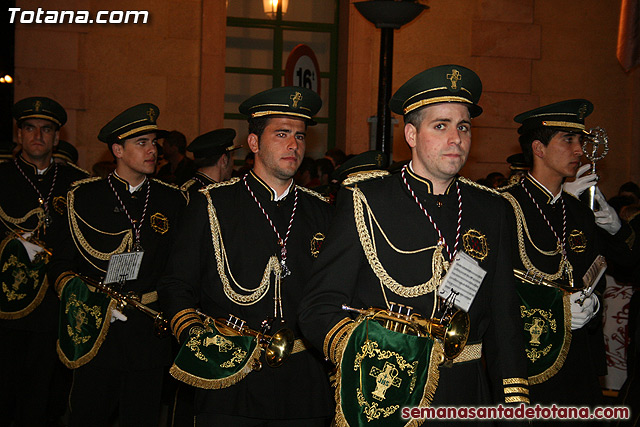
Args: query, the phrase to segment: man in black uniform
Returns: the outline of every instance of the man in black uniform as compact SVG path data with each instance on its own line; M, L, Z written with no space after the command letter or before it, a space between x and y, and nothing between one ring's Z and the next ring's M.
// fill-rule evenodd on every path
M521 299L522 332L525 337L525 346L531 390L531 402L588 405L596 405L602 402L602 395L597 376L606 374L600 305L599 298L590 291L574 292L586 286L596 286L597 272L603 267L596 258L599 254L612 256L624 264L632 256L627 242L632 232L628 226L622 226L614 211L610 209L603 197L597 196L601 208L597 219L587 205L563 190L564 180L575 176L580 164L583 140L586 136L584 120L593 110L592 102L582 99L574 99L548 105L517 115L514 120L522 125L518 130L525 160L532 168L521 180L506 188L504 195L514 209L517 238L514 242L514 268L517 289Z
M70 302L65 300L65 289L78 274L100 281L105 275L111 255L134 251L144 252L137 279L125 282L118 290L125 294L131 292L140 296L142 303L157 310L156 286L160 275L160 267L166 263L171 243L174 238L178 217L187 201L178 188L147 177L155 171L157 151L157 138L164 133L155 124L160 111L155 105L146 103L131 107L117 116L101 129L97 139L109 145L117 164L115 171L106 178L91 178L79 183L69 193L67 203L70 224L65 228L65 238L57 248L51 266L49 275L68 311ZM142 426L154 426L158 424L163 373L170 356L170 338L157 338L153 332L153 321L140 311L132 310L123 313L109 310L112 322L102 344L97 344L82 362L71 360L61 351L62 335L59 344L59 353L68 366L75 367L73 387L70 398L70 426L106 425L117 409L119 414L119 425Z
M340 305L346 304L357 309L375 308L390 309L392 305L411 306L415 312L429 319L436 310L437 291L452 260L463 251L486 272L469 310L470 328L468 342L460 355L439 366L438 356L431 352L429 380L415 405L469 405L528 402L528 395L522 340L518 328L509 323L518 321L517 301L510 269L510 234L505 203L495 194L457 175L467 159L471 142L471 120L483 111L477 104L481 91L481 82L473 71L459 65L445 65L426 70L412 78L395 93L390 102L391 110L405 117L404 135L412 151L412 161L399 173L366 181L348 180L345 193L338 197L338 211L316 264L299 313L303 334L339 367L342 376L359 367L373 352L366 353L352 365L341 362L351 344L355 324ZM362 392L362 383L375 374L387 393L411 393L412 385L397 375L405 363L423 363L424 358L413 359L387 343L405 339L387 330L375 344L382 354L400 353L394 366L362 371L360 381L342 385L337 411L339 418L380 416L388 425L404 425L400 408L391 406L384 394ZM380 370L394 373L386 380L380 377ZM353 394L358 389L357 403L345 399ZM439 374L439 382L431 383L431 376ZM402 348L410 352L416 348L414 344ZM486 361L486 370L480 359L483 353ZM365 343L373 342L370 334Z
M0 371L0 424L7 425L13 419L16 425L44 425L47 406L51 399L51 383L57 360L55 341L57 333L58 299L45 278L48 255L46 251L40 257L32 259L21 257L20 253L33 255L44 249L50 252L58 239L51 226L66 222L66 194L72 182L87 177L87 173L76 167L56 164L52 160L52 153L59 140L60 127L65 124L67 117L64 108L54 100L43 97L30 97L17 102L13 107L13 115L17 122L17 134L22 150L18 158L0 163L0 219L4 230L0 252L3 272L0 300ZM17 256L21 263L11 263L11 256ZM19 242L24 242L26 249Z
M182 187L183 191L188 191L191 197L196 195L199 189L208 185L229 180L231 178L233 170L233 160L232 153L241 147L233 144L236 133L234 129L226 128L211 131L197 137L186 149L193 153L195 162L198 168L195 176L185 183Z
M255 155L255 167L246 176L206 187L200 191L205 195L193 198L181 222L180 234L173 251L168 269L159 289L163 311L169 316L174 334L181 343L200 333L202 323L194 308L199 306L204 313L215 318L235 315L256 331L267 318L283 319L297 337L291 356L279 367L264 366L259 372L248 373L243 379L226 379L213 390L196 390L196 425L271 426L324 426L331 413L331 394L320 356L307 348L300 337L296 314L310 270L330 221L330 205L315 192L296 186L292 179L304 155L307 125L315 124L311 117L320 109L321 99L312 91L298 87L282 87L268 90L251 97L240 106L240 112L249 118L248 146Z

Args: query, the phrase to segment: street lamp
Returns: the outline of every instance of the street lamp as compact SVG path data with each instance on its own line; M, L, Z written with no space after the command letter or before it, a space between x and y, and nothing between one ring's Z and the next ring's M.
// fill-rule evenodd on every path
M374 23L376 27L381 29L381 38L379 72L379 82L376 139L376 150L386 153L391 162L392 143L391 136L391 115L388 103L391 97L393 58L393 38L395 30L415 19L423 11L429 7L412 0L403 0L399 1L389 0L369 0L354 3L356 8L368 21Z
M281 5L281 9L282 15L286 14L288 8L289 0L263 0L263 5L265 14L270 18L273 19L276 17L279 4Z

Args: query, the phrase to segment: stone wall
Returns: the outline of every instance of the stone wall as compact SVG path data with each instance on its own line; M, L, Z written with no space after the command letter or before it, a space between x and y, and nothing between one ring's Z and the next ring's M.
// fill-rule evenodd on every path
M426 67L455 62L477 70L485 85L481 103L485 111L474 123L474 140L470 158L462 174L476 180L493 171L507 172L506 156L519 151L513 115L538 105L571 98L586 98L594 102L596 108L586 125L606 127L611 139L611 153L599 165L604 193L612 195L625 180L640 182L640 71L624 72L615 57L620 1L585 0L581 2L566 0L430 0L428 10L395 33L393 90ZM150 10L150 23L143 25L18 24L16 28L16 98L44 94L60 101L70 114L62 136L79 147L81 167L89 168L97 161L111 158L96 138L99 128L120 111L139 102L155 102L161 109L160 126L183 131L190 141L200 133L223 125L224 99L225 2L221 0L94 1L62 0L43 2L17 0L17 6L24 9L91 10ZM336 145L350 154L368 150L368 117L376 114L380 31L364 19L352 4L357 0L341 0L337 138ZM403 139L402 118L394 133L394 160L406 159L411 155Z

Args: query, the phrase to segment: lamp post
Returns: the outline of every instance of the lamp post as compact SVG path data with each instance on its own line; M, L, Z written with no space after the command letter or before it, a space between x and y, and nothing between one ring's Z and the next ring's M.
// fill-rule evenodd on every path
M369 21L381 30L381 37L379 71L378 102L376 136L376 149L385 153L391 161L392 144L391 135L391 115L388 103L391 97L393 60L393 52L394 30L413 20L424 10L429 7L418 3L413 0L403 0L399 1L389 0L369 0L354 3L357 10Z

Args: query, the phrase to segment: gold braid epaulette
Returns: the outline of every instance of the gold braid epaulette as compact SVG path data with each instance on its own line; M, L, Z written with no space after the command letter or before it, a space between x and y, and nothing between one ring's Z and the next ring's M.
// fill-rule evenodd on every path
M194 178L191 178L191 179L184 183L180 188L183 192L185 192L196 182Z
M308 188L296 185L296 188L306 193L316 197L317 198L326 203L330 203L328 198L313 190L309 189Z
M562 258L559 264L559 268L557 272L553 274L546 273L536 268L528 256L524 240L524 234L526 233L528 239L532 246L540 253L547 256L559 255L560 251L559 244L555 251L545 251L539 248L534 244L529 231L524 213L518 202L512 194L506 192L501 194L513 207L517 225L517 233L519 254L524 267L530 274L532 273L536 276L541 276L548 280L556 280L562 277L566 262L567 268L572 272L572 267L568 260Z
M100 177L89 177L73 182L71 185L72 188L88 183L98 181L104 179Z
M172 189L180 191L180 187L174 184L165 182L156 178L151 178L151 181L156 183L161 184Z
M227 181L219 182L210 184L198 190L200 192L204 194L208 192L212 189L220 187L227 186L235 184L240 181L240 177L235 177Z
M75 169L86 174L88 176L91 174L86 170L73 163L69 162L65 164L66 165Z
M174 190L179 191L188 204L189 200L189 195L178 186L174 184L168 183L155 178L151 178L151 181L165 186Z
M481 190L497 195L501 195L501 193L495 189L488 187L468 179L464 177L460 176L459 178L458 176L458 181L462 183Z
M518 178L518 179L511 181L507 184L496 189L499 193L502 193L516 186L517 185L519 185L521 178Z
M356 172L349 175L346 179L342 181L341 185L346 187L347 186L374 179L391 175L388 171L384 170L375 170L373 171L368 171Z

